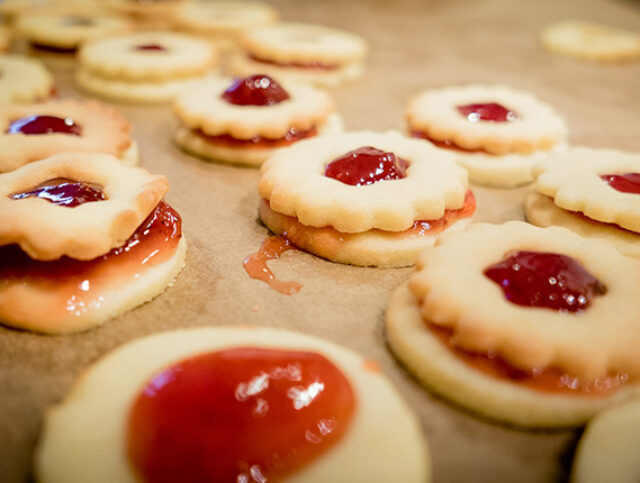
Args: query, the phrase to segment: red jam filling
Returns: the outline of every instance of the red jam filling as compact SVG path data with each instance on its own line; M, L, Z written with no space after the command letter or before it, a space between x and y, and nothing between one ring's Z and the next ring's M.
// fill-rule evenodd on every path
M409 165L407 161L390 152L386 152L373 147L368 146L353 150L335 159L328 164L325 171L325 176L335 179L345 184L356 186L369 185L381 181L401 179L407 176L406 171Z
M415 221L413 226L408 230L405 233L411 236L433 236L439 234L458 221L470 217L475 213L476 207L476 200L472 191L468 190L465 195L464 203L462 208L456 210L450 209L446 209L442 217L434 220L421 220Z
M292 127L288 131L283 137L275 139L258 136L248 139L239 139L227 134L211 136L206 134L200 130L193 130L195 134L205 139L207 142L232 148L274 148L287 146L297 141L317 135L317 129L314 127L305 130Z
M496 103L478 103L459 106L456 107L459 113L467 118L471 122L485 121L500 122L508 122L517 120L519 116L513 111L506 108L500 104Z
M624 174L610 174L602 175L601 178L603 180L613 188L618 191L626 193L640 194L640 173L628 173Z
M168 50L167 48L161 45L157 44L145 44L141 45L135 46L133 50L141 51L160 52L167 52Z
M567 255L529 251L518 251L486 269L483 274L502 288L505 298L514 304L532 307L541 307L559 311L577 312L586 309L593 298L606 293L606 287L575 260Z
M10 198L16 200L34 197L46 200L53 204L68 207L75 207L85 203L105 200L106 198L102 191L84 183L65 179L53 179L43 183L31 191L11 194Z
M248 347L241 347L202 354L175 364L152 377L142 389L132 407L128 424L128 456L138 474L146 482L259 482L276 481L302 468L336 444L347 430L355 412L356 400L349 382L335 365L318 353Z
M290 98L289 94L277 82L267 75L260 74L234 80L231 86L227 88L221 96L226 101L232 104L237 105L245 106L249 105L254 106L266 106L278 104Z
M63 118L47 115L34 115L15 120L10 123L6 132L9 134L16 134L21 133L27 135L60 134L65 134L69 135L80 136L82 132L82 127L69 118Z
M327 70L333 70L338 68L338 65L322 63L323 62L309 62L305 63L299 62L279 62L271 60L261 58L254 55L249 55L249 58L254 61L280 67L285 67L306 69L326 71Z

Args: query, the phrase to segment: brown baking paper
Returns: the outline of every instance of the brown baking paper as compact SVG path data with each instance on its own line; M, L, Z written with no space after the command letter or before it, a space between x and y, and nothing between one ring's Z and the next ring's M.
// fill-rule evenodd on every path
M120 110L132 121L144 168L167 175L172 185L167 199L182 214L184 231L189 243L186 266L172 287L156 299L89 332L59 337L44 336L0 327L0 481L23 482L32 471L33 454L45 409L63 398L78 375L91 363L120 344L159 331L195 326L250 325L280 327L320 336L348 347L376 361L418 415L431 449L436 482L545 482L566 480L577 435L576 431L536 432L513 429L484 421L454 407L428 393L397 364L385 345L383 315L390 292L408 278L411 269L373 269L337 265L296 250L269 264L280 280L295 280L305 285L297 295L286 296L247 276L241 262L258 249L268 231L257 221L257 170L207 163L181 153L170 140L176 124L169 107L137 107L121 105ZM371 50L365 79L333 91L348 128L399 129L408 97L425 88L473 82L502 83L530 91L556 107L569 123L572 143L639 151L640 64L600 65L547 53L539 43L539 31L550 22L566 18L584 18L640 31L640 8L638 2L569 1L543 0L532 2L503 0L463 1L342 1L304 2L285 0L276 2L286 19L310 21L352 30L370 40ZM522 201L526 190L477 189L477 220L497 222L523 218ZM39 54L53 69L62 95L81 96L72 86L73 61L58 55Z

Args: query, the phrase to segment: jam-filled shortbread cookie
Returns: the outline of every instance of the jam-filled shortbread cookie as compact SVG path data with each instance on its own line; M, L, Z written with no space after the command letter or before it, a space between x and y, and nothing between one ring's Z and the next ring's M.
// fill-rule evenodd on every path
M104 154L62 153L22 167L18 170L0 175L0 210L2 217L0 228L0 322L18 328L54 334L86 330L156 297L173 280L184 264L186 244L181 234L181 217L163 199L169 183L163 176L152 175L140 168L126 167L116 158Z
M116 100L147 103L159 103L170 102L178 95L199 85L210 73L216 61L216 55L213 48L207 41L183 35L166 32L144 32L135 34L94 41L83 46L79 54L80 66L76 79L82 88L93 94Z
M272 232L284 235L294 246L334 262L365 266L394 267L413 265L419 251L432 245L442 230L464 228L475 211L475 198L468 188L466 172L453 162L452 156L423 142L407 138L395 132L379 133L363 131L321 137L303 141L275 153L263 166L259 186L261 219Z
M290 145L300 140L322 134L328 134L342 131L341 117L334 113L334 102L326 92L307 85L281 84L266 75L255 75L246 78L213 80L199 89L195 89L179 98L174 107L181 124L176 134L176 141L185 150L205 158L225 162L259 166L278 148Z
M509 222L501 226L482 224L472 225L467 231L442 235L435 247L423 252L408 285L404 285L393 294L387 312L387 336L393 352L426 386L458 404L489 418L517 425L540 427L555 427L583 424L598 410L620 397L639 391L640 361L640 324L637 294L640 289L640 261L624 256L606 243L585 239L563 228L540 228L521 222Z
M36 474L43 483L62 481L120 482L153 481L278 482L391 482L424 483L430 481L430 460L417 420L376 365L353 352L315 337L271 328L222 328L187 329L153 335L120 347L89 368L61 404L48 411L36 458Z
M589 422L579 442L573 464L571 478L571 483L599 483L605 481L609 483L635 483L640 480L640 399L633 399L602 412L597 415Z
M54 90L53 77L41 62L21 55L11 54L0 55L0 103L18 103L42 101L48 99L52 94Z
M137 164L137 150L130 138L130 123L113 108L94 101L63 100L37 104L8 104L0 106L0 173L14 170L25 164L65 151L95 152L109 154L120 158L127 164Z
M258 72L264 72L278 78L288 78L292 80L314 83L321 86L332 87L359 78L364 70L364 60L367 50L367 42L355 34L317 25L297 23L279 23L277 24L248 32L244 36L242 42L246 52L235 55L230 62L235 75L248 75Z
M455 155L458 163L467 168L471 182L495 187L512 187L531 182L531 166L537 161L547 156L550 151L563 149L566 136L566 127L564 122L552 108L529 93L515 90L504 86L468 85L468 86L443 88L424 91L410 100L406 113L408 128L412 136L427 139L442 148L451 150Z
M609 62L624 61L640 58L640 34L631 31L591 22L576 20L567 20L550 25L544 29L541 36L544 45L549 51L593 61Z
M537 192L530 194L526 200L525 210L528 221L539 226L561 225L568 228L583 236L602 239L612 243L623 253L629 256L640 257L640 154L603 149L575 148L563 155L552 157L534 166L533 172L537 179L536 186Z

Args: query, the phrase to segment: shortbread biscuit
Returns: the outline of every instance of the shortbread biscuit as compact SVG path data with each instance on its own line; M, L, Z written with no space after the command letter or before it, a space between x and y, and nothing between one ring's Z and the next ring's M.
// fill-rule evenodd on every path
M605 481L612 483L636 483L640 474L640 459L637 455L640 451L640 399L635 398L599 413L587 426L578 445L574 459L570 482L575 483L597 483Z
M460 406L490 419L519 426L546 428L573 426L583 424L597 411L632 392L640 394L639 386L618 388L616 392L604 391L600 394L560 388L550 389L538 384L535 376L528 376L513 369L505 373L515 374L514 378L504 377L505 370L501 376L481 370L482 366L472 364L482 357L467 354L443 342L442 336L426 325L420 310L420 305L405 283L391 295L386 314L386 335L391 349L397 358L428 388Z
M353 352L316 337L272 328L237 328L219 327L181 330L152 335L120 347L92 366L83 376L62 403L48 411L36 458L36 472L39 482L48 483L59 481L126 482L138 481L140 477L129 457L130 416L143 387L156 375L198 357L210 357L226 353L230 370L224 375L234 381L233 363L238 359L232 351L244 353L249 363L275 351L294 360L299 359L304 362L290 364L281 370L293 376L291 391L296 379L304 381L309 377L304 357L322 358L341 375L352 390L355 410L344 431L328 450L318 454L278 480L290 482L365 481L422 483L431 481L431 466L426 443L422 436L417 419L380 371L370 369L376 365ZM276 372L257 373L253 381L260 384L245 396L240 383L238 405L259 397L269 400L286 388L287 382L276 383ZM262 435L259 418L255 418L250 425L239 427L240 435L256 433ZM293 417L288 428L271 427L284 439L297 429L297 418ZM336 382L323 380L323 394L335 392ZM203 430L216 428L218 418L211 414ZM188 454L196 454L200 445L196 439L190 439ZM200 467L197 457L194 464L179 460L174 462L180 469L186 465ZM316 409L313 395L305 404L322 415L322 408ZM219 466L231 466L236 462L218 459ZM243 406L231 411L227 417L234 419ZM339 432L341 419L336 419L334 429ZM90 420L92 429L88 434L84 429ZM201 372L203 378L208 377L205 365ZM199 401L189 400L188 405L197 405ZM267 442L267 449L279 443ZM115 377L116 383L104 384ZM251 444L242 453L251 451ZM271 479L267 468L265 477Z
M534 168L534 176L537 176L536 188L539 192L552 198L555 205L566 210L583 213L587 217L600 222L615 224L623 228L640 234L640 197L637 193L623 192L615 189L601 177L608 175L622 175L636 173L640 178L640 154L606 149L574 148L565 154L552 157L537 164Z
M588 381L617 372L625 373L635 380L640 374L640 356L636 348L640 342L640 324L637 317L637 293L640 288L640 261L623 255L607 242L582 238L566 229L557 227L543 229L521 222L509 222L501 226L482 224L473 225L466 232L443 235L435 248L425 251L418 262L419 269L410 279L410 288L417 298L424 318L439 327L452 331L454 344L465 351L495 354L515 368L527 371L554 368ZM578 264L577 271L594 279L592 299L568 291L566 280L556 288L562 296L553 291L560 275L550 275L548 288L552 291L548 299L532 281L532 295L539 294L537 300L547 303L563 303L558 309L514 303L508 300L503 290L511 287L511 282L501 286L484 274L485 270L508 261L512 253L533 252L537 254L556 254L568 257ZM562 308L572 306L574 311Z
M94 101L61 100L38 104L20 105L16 104L0 106L0 173L14 170L25 164L65 151L80 151L90 153L104 153L119 157L124 155L131 145L130 132L131 127L128 121L113 108ZM73 134L55 130L60 127L70 127ZM31 128L29 127L42 119L42 125ZM51 118L58 123L50 124L47 120Z
M609 26L597 23L578 20L566 20L549 25L542 31L541 38L543 45L550 51L592 61L610 62L627 61L640 58L640 33Z
M42 101L46 100L51 96L54 88L53 78L49 72L40 61L16 54L5 54L0 56L0 103L24 103Z

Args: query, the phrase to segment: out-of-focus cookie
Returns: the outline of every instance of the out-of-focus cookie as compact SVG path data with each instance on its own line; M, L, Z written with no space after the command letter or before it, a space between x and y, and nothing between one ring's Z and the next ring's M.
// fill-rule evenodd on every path
M367 51L367 42L355 34L318 25L298 23L279 23L248 32L243 36L242 44L246 52L234 55L229 63L235 75L250 75L257 72L263 72L275 77L294 81L309 82L325 87L334 87L359 78L364 72L364 61Z
M578 20L565 20L546 27L541 34L542 43L550 51L592 61L608 62L627 61L640 58L640 33L630 31L597 23Z
M79 53L80 66L75 79L84 90L96 95L119 101L146 103L164 103L172 101L178 95L199 85L209 76L216 61L216 52L207 41L184 35L166 32L145 32L99 40L85 44Z
M8 51L11 45L11 33L9 29L5 27L1 26L0 27L0 53Z
M54 334L73 332L90 329L158 295L172 281L183 266L186 244L182 236L180 215L162 200L169 184L163 176L155 176L139 168L126 167L116 158L103 154L77 153L63 153L23 166L15 171L0 175L0 210L3 214L0 236L0 321L12 327Z
M279 148L290 145L300 140L323 134L335 133L342 130L342 120L334 111L334 102L327 93L311 86L292 84L281 84L266 75L255 75L246 78L213 80L201 88L190 91L176 101L174 108L181 124L176 134L176 141L186 151L208 159L231 163L259 166Z
M27 103L47 100L54 92L54 83L53 78L42 62L28 57L16 54L5 54L0 56L0 103Z
M427 387L469 410L498 421L531 427L559 427L583 424L600 409L632 393L639 393L640 360L634 347L640 339L635 292L640 281L640 262L620 254L606 243L584 239L563 228L542 229L520 222L509 222L503 225L475 224L464 232L444 234L435 247L423 252L410 282L393 293L387 312L387 337L394 353Z
M563 152L566 148L566 127L564 122L552 108L528 93L501 86L471 85L467 86L443 88L424 91L411 99L406 111L407 127L412 136L428 140L441 148L450 150L456 157L457 162L467 169L472 182L495 187L515 187L532 181L531 168L536 161L543 159L551 152Z
M137 24L138 27L150 29L162 29L170 27L176 15L178 10L187 1L183 0L103 0L105 5L109 7L113 12L126 15Z
M475 210L475 199L468 189L466 172L454 163L451 156L420 141L407 138L395 132L380 133L361 131L320 137L300 142L276 152L263 166L259 187L261 197L260 216L267 227L276 234L283 234L296 247L335 262L365 266L395 267L413 265L419 251L433 244L441 232L466 226Z
M296 482L361 481L423 483L431 481L430 457L417 420L375 364L344 348L312 336L270 328L232 328L222 327L181 330L152 335L118 348L91 367L61 404L48 411L36 458L36 471L39 481L50 483L59 481L130 482L155 479L160 475L170 481L271 481ZM84 431L90 420L92 431ZM212 465L210 454L217 455ZM170 436L158 439L159 433Z

